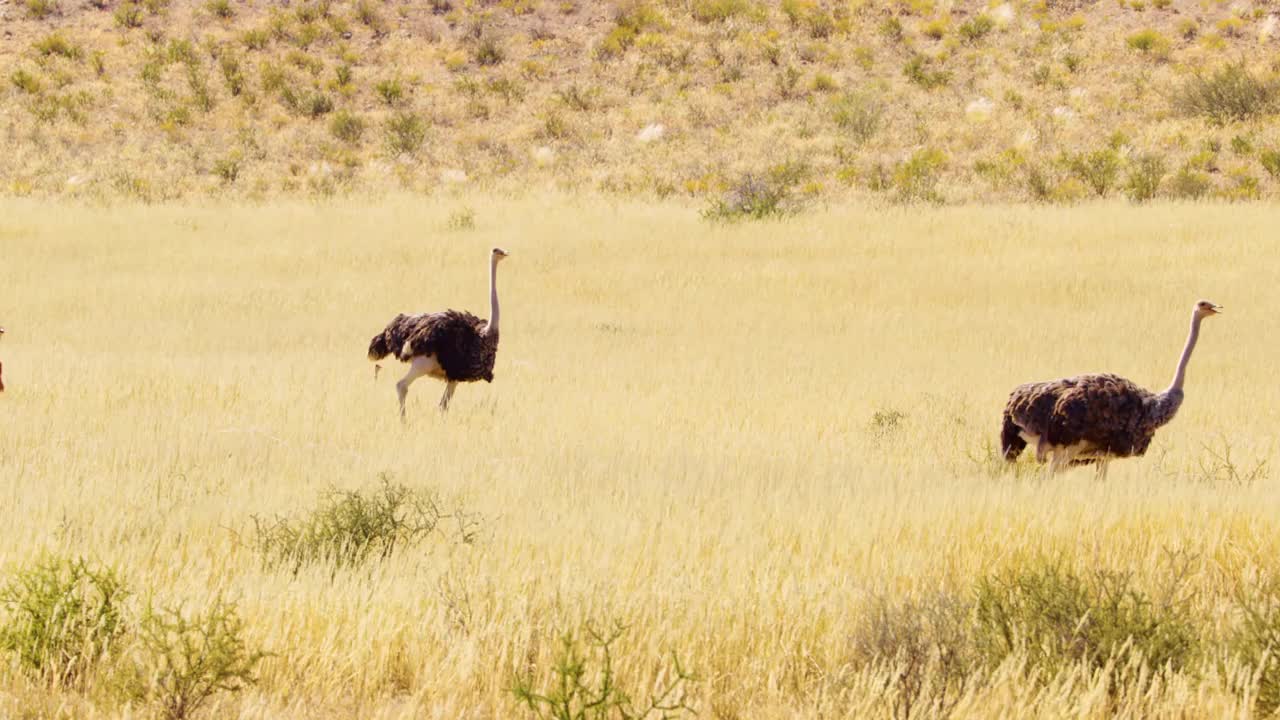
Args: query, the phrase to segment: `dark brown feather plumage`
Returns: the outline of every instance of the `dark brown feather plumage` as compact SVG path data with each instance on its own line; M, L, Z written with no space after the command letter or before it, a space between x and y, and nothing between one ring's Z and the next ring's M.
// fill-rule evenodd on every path
M449 309L441 312L412 315L398 314L383 331L371 339L368 356L370 360L377 361L391 355L404 362L409 362L416 356L434 355L449 381L457 382L492 381L499 333L488 331L488 322L467 312Z

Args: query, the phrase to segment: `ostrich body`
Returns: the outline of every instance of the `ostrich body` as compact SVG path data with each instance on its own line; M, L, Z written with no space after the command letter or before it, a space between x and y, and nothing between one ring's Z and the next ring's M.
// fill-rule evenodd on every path
M416 315L398 314L382 331L371 339L368 352L369 359L376 362L390 355L410 364L407 374L396 383L401 417L405 418L405 401L410 385L420 377L427 376L446 381L446 387L439 404L441 410L446 411L457 384L461 382L492 381L499 336L499 306L496 285L497 264L508 255L504 250L493 248L490 259L490 287L491 315L488 322L465 311L452 310ZM375 365L375 378L381 366Z
M1091 374L1021 385L1012 391L1004 411L1001 441L1004 458L1012 463L1029 443L1035 447L1037 463L1051 459L1048 471L1052 473L1071 465L1098 463L1099 476L1105 476L1108 462L1114 458L1141 456L1147 451L1156 430L1172 420L1184 399L1183 388L1188 362L1197 342L1202 320L1222 311L1221 307L1204 300L1198 302L1193 312L1190 331L1172 382L1163 392L1153 393L1124 378L1111 374Z

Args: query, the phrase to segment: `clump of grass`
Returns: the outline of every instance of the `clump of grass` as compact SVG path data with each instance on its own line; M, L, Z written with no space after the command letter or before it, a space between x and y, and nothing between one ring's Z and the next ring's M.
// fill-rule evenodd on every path
M832 103L832 118L836 125L841 130L857 144L861 145L871 140L880 129L884 113L884 109L882 105L868 96L849 93L842 96Z
M1163 157L1154 153L1148 153L1140 156L1129 164L1125 184L1125 193L1131 201L1138 203L1148 202L1155 199L1167 170L1167 166Z
M938 62L920 54L914 54L903 67L903 74L912 82L926 89L931 90L948 85L951 80L951 72L937 66Z
M230 185L235 183L239 176L241 171L243 160L242 153L235 151L215 161L213 167L213 172L221 181L225 185Z
M235 13L235 9L231 4L230 0L207 0L205 7L211 14L220 19L228 20L234 17Z
M31 95L37 95L41 92L42 84L37 76L23 68L16 68L10 76L10 79L13 85L24 92Z
M1260 77L1252 72L1241 61L1222 66L1208 74L1197 72L1180 87L1174 97L1174 106L1185 115L1203 117L1212 124L1221 126L1232 122L1245 121L1274 114L1280 104L1280 82L1274 78Z
M1264 150L1259 153L1259 160L1262 166L1274 180L1280 180L1280 149L1271 148Z
M26 669L57 683L65 683L81 679L89 668L107 654L125 629L122 603L130 594L113 569L91 567L85 560L48 557L16 573L0 590L0 604L7 613L0 627L0 648L15 655L19 664Z
M487 34L478 41L474 50L473 57L476 64L482 67L497 66L505 60L505 54L500 41L495 35Z
M661 676L668 678L664 686L648 694L648 703L637 703L626 688L628 681L615 665L613 648L624 636L629 628L617 623L608 631L600 631L589 623L582 632L562 634L552 665L541 674L535 666L514 672L511 686L518 703L536 718L554 720L605 720L612 718L641 720L649 717L669 719L697 716L696 710L690 703L697 678L682 665L677 654L672 653L671 666L663 669Z
M364 119L356 114L343 110L336 113L330 121L330 131L335 137L344 142L354 145L359 143L363 136L366 125Z
M1114 660L1139 658L1149 670L1168 666L1177 671L1188 664L1196 651L1198 639L1187 602L1176 593L1183 578L1173 577L1165 597L1153 598L1138 588L1128 574L1101 571L1084 578L1054 559L1037 559L979 579L975 589L975 644L989 666L994 667L1011 654L1024 652L1030 666L1052 675L1071 664L1080 663L1099 670Z
M464 513L444 514L438 495L391 482L385 475L379 487L371 491L330 491L312 511L300 518L278 518L268 521L255 517L256 545L268 567L285 566L295 573L305 566L313 564L327 565L335 569L356 567L371 559L385 559L399 549L410 547L437 529L443 520L453 518L459 520L463 541L470 541L472 530Z
M1152 29L1144 29L1131 34L1126 37L1126 45L1131 49L1148 56L1159 59L1166 59L1170 53L1171 43L1162 33Z
M113 17L116 23L120 26L127 29L137 28L142 26L144 17L142 7L136 3L127 0L119 5L113 13Z
M385 121L384 128L384 133L388 149L392 155L410 155L417 152L425 141L427 129L426 124L422 117L412 112L402 111L394 114Z
M264 50L270 45L271 39L271 34L269 30L264 28L253 28L243 32L240 37L241 42L247 49L254 50Z
M462 231L474 229L476 222L476 214L473 208L466 207L451 212L446 221L446 227L452 231Z
M235 605L218 598L202 612L191 614L179 607L149 608L140 623L140 652L131 686L134 696L155 703L165 720L183 720L192 717L216 695L226 692L237 692L256 682L255 668L267 653L250 648L244 637L244 624Z
M614 26L600 43L596 50L596 56L602 59L612 59L622 56L635 42L641 33L649 31L660 31L668 28L668 23L659 10L643 0L633 0L616 7L614 14Z
M404 97L404 90L403 85L399 78L392 77L379 81L375 86L375 91L383 102L389 106L395 106L401 103Z
M42 20L61 11L57 0L25 0L25 9L28 17L37 20Z
M717 22L723 22L736 17L747 14L752 11L752 6L749 0L693 0L690 10L694 18L700 22L706 23Z
M83 58L83 50L80 46L69 40L59 32L53 32L32 45L35 50L43 56L50 56L54 55L73 60L79 60Z
M957 30L960 37L966 42L971 44L976 43L988 35L995 27L995 22L993 18L986 14L981 14L972 18L961 24Z
M244 91L246 82L239 57L231 52L224 52L219 59L219 66L228 89L232 96L239 96Z
M1170 178L1166 185L1166 190L1171 198L1185 200L1199 200L1208 195L1213 189L1213 184L1209 175L1190 166L1184 166Z

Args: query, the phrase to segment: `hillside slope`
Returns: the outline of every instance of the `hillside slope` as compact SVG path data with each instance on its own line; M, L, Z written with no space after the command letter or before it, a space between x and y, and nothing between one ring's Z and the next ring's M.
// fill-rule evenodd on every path
M1252 198L1280 195L1276 17L1265 5L1185 0L1117 0L987 4L922 0L849 2L708 0L597 3L580 0L259 2L235 0L1 0L0 193L165 199L212 194L265 198L280 195L430 191L449 185L503 189L542 187L713 199L737 187L734 210L761 200L784 208L799 199L880 196L900 201L1075 200L1101 195Z

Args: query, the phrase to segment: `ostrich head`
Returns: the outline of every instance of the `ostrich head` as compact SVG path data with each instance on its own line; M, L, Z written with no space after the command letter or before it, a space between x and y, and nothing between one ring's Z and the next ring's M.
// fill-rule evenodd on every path
M1215 303L1205 300L1199 300L1196 306L1195 313L1197 317L1203 318L1218 314L1222 312L1223 308Z
M491 257L494 262L498 262L506 258L508 254L505 250L496 247L491 250Z

